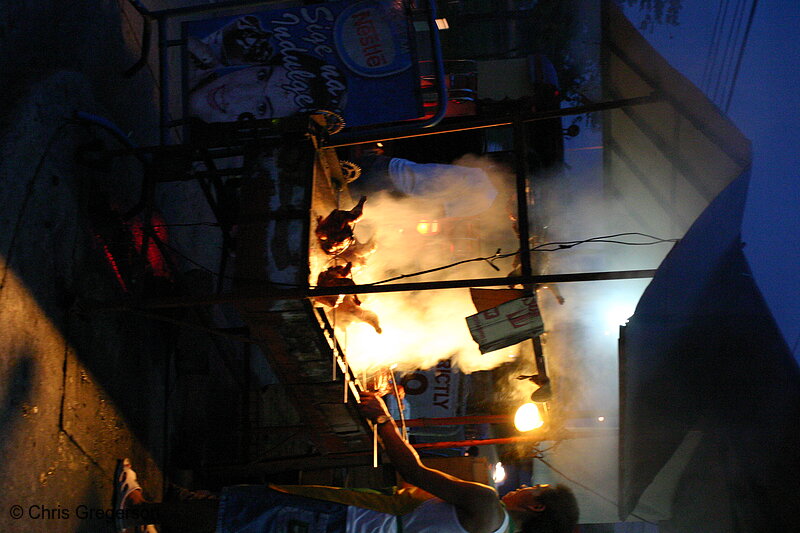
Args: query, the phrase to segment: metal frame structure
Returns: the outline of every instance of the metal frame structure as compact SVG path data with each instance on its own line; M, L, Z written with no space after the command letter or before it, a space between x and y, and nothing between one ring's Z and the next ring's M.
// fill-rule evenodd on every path
M444 82L444 70L433 2L429 0L425 10L436 67L437 92L439 104L436 113L430 119L349 130L331 136L322 125L306 117L284 119L278 128L270 121L253 120L242 123L206 125L183 119L174 122L170 116L169 51L185 44L183 40L171 38L169 22L177 18L271 3L263 0L239 0L152 12L139 0L129 0L144 19L141 57L126 73L129 77L147 63L154 22L158 30L158 49L160 146L145 148L128 147L112 152L112 155L135 155L146 162L146 183L138 209L149 204L157 178L159 161L178 159L203 162L207 171L177 178L198 180L215 214L220 217L212 187L220 190L223 176L243 169L224 171L215 167L215 159L243 154L252 146L276 146L290 138L312 140L316 149L332 149L369 142L386 141L410 137L507 126L513 127L515 180L521 272L520 276L323 288L304 287L288 289L268 284L223 294L220 286L216 294L195 298L148 298L123 305L101 305L103 309L130 310L133 304L138 311L214 304L285 300L304 300L327 295L432 290L455 288L521 285L532 295L536 284L545 283L622 279L653 277L655 270L643 270L541 275L534 275L529 252L529 228L528 209L529 172L525 156L529 142L525 126L528 122L652 103L660 97L655 94L544 112L512 113L498 118L474 117L442 120L446 112L447 94ZM332 352L332 383L342 376L345 392L341 397L345 404L359 389L359 383L346 363L346 358L324 313L315 313L307 300L302 306L317 319L313 324ZM189 143L174 143L170 137L171 128L188 125L193 129ZM359 453L346 453L341 450L328 454L325 463L347 462L357 456L356 462L364 462ZM538 374L546 378L547 372L539 338L532 339ZM310 231L310 224L305 223L306 250ZM295 218L309 217L307 212L294 214ZM175 177L165 176L164 181Z

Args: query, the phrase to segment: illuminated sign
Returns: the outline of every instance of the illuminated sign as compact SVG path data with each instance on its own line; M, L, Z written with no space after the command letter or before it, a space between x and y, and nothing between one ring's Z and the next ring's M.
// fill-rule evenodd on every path
M187 114L209 122L230 122L245 118L276 118L322 109L342 114L348 126L358 126L418 118L422 113L418 71L413 51L413 31L401 2L386 0L367 0L359 2L333 2L196 21L185 22L183 28L186 45L184 80L184 103Z

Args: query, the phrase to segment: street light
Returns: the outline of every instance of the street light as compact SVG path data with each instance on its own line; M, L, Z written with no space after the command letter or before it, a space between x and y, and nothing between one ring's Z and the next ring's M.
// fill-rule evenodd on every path
M517 430L521 432L525 432L534 430L543 426L544 422L537 404L529 402L522 405L518 408L514 417L514 424Z

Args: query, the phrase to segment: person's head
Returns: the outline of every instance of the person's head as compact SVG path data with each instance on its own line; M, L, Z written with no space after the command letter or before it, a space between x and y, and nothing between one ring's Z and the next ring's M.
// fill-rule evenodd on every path
M222 73L198 85L189 93L189 114L208 122L232 122L246 117L260 119L284 117L303 112L324 109L336 112L340 111L345 95L344 79L336 68L309 57L297 58L290 62L282 62L280 57L268 64L248 66L243 68L223 69Z
M256 16L246 15L231 22L222 29L222 54L221 61L226 65L243 64L258 64L267 63L272 56L273 51L270 42L273 33L267 31L261 26L261 22Z
M547 485L538 485L531 487L523 487L505 495L502 500L508 510L516 515L516 519L519 523L517 529L523 533L571 533L577 523L579 516L577 501L571 489L560 484L555 486Z

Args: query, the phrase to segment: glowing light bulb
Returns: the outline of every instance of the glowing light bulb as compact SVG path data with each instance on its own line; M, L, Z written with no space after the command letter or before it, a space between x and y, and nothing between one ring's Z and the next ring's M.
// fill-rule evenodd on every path
M527 432L542 427L544 424L539 408L535 403L529 402L520 406L516 412L514 419L514 424L517 430L521 432Z
M506 473L504 468L501 462L495 464L493 475L493 480L495 484L499 484L503 482L506 478Z
M605 417L604 416L601 416L597 417L597 419L599 422L603 422L605 421Z
M416 230L421 234L438 233L439 229L438 221L429 221L423 220L417 223Z

